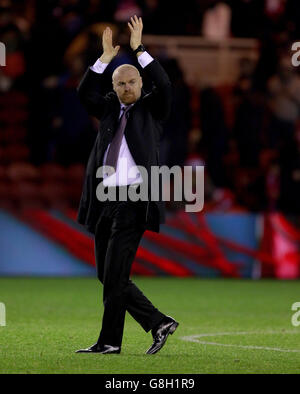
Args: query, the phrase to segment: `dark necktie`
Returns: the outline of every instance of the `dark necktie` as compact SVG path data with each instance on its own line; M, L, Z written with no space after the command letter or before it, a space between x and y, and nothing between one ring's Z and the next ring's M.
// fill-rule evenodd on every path
M125 129L127 122L128 114L128 110L131 108L132 104L124 109L123 113L120 118L118 128L109 148L105 163L106 166L110 166L114 167L115 171L116 171L117 162L121 144Z

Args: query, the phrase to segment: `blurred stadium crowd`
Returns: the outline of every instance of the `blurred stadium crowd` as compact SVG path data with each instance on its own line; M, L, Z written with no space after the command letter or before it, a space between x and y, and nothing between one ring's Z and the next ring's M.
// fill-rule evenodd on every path
M255 64L245 57L239 64L239 79L231 86L207 86L198 90L187 84L177 61L159 52L158 57L170 76L173 86L173 105L171 117L166 125L161 147L161 164L174 165L205 164L206 172L205 182L206 210L271 211L278 209L287 213L299 213L300 185L300 88L299 69L291 65L291 44L300 38L300 6L296 0L235 0L229 1L191 0L184 3L164 0L0 0L0 41L6 45L6 67L0 67L0 206L10 208L68 206L76 208L80 197L84 169L97 132L97 122L86 114L77 97L76 88L86 68L96 60L101 52L100 30L110 23L117 41L123 46L120 54L109 67L114 68L120 64L136 62L128 48L127 22L132 14L143 16L144 34L156 35L202 36L211 39L225 40L230 37L255 38L259 43L259 61ZM108 80L107 91L111 87Z

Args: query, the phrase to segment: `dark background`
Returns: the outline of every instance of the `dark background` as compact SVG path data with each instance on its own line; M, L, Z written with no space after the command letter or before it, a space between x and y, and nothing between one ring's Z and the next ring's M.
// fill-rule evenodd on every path
M2 207L20 209L32 206L36 207L69 206L76 209L80 196L85 165L97 132L97 121L88 116L77 97L76 88L86 68L94 63L101 54L101 31L108 24L113 28L116 43L121 43L123 49L110 65L111 71L121 63L137 63L130 51L127 22L134 13L143 17L145 35L205 37L209 14L220 6L227 10L229 31L217 39L253 38L257 40L259 56L254 66L246 56L238 65L238 78L224 93L221 86L207 86L200 88L189 85L177 60L160 51L158 57L170 76L173 86L173 104L171 117L165 126L160 155L162 165L206 164L205 210L280 211L299 214L300 186L300 125L299 121L300 93L299 69L291 65L291 44L300 38L300 5L296 0L268 0L204 1L190 0L183 3L166 0L83 0L0 0L0 39L7 47L6 67L0 67L0 203ZM210 28L218 34L218 24ZM107 89L112 88L108 79ZM145 80L146 89L151 86Z

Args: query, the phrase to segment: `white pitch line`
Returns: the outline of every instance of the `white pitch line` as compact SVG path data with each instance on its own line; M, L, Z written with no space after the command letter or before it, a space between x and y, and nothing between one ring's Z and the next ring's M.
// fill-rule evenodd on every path
M201 334L181 337L182 340L197 343L204 345L208 345L228 347L236 347L246 349L263 350L267 350L283 352L287 352L300 353L300 349L285 349L268 347L258 346L229 344L225 344L213 342L201 341L197 338L209 337L224 336L242 335L263 334L300 334L300 332L288 330L283 331L277 331L255 332L241 332L211 333Z

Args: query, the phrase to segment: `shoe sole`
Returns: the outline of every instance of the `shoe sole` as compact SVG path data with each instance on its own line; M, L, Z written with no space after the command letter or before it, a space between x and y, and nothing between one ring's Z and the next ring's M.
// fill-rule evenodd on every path
M100 354L120 354L121 350L121 349L110 350L104 351L92 351L88 349L82 349L78 350L74 353L83 353Z
M120 354L120 350L118 351L114 351L100 352L100 354Z
M175 322L170 326L168 334L166 336L165 340L162 344L158 349L154 349L154 351L150 352L147 351L146 354L155 354L160 350L161 350L164 345L166 342L169 334L172 335L173 335L173 334L176 330L179 325L179 323L177 322Z
M80 354L80 353L83 354L120 354L120 351L102 352L94 351L96 352L91 351L79 350L80 351L75 351L75 353Z

